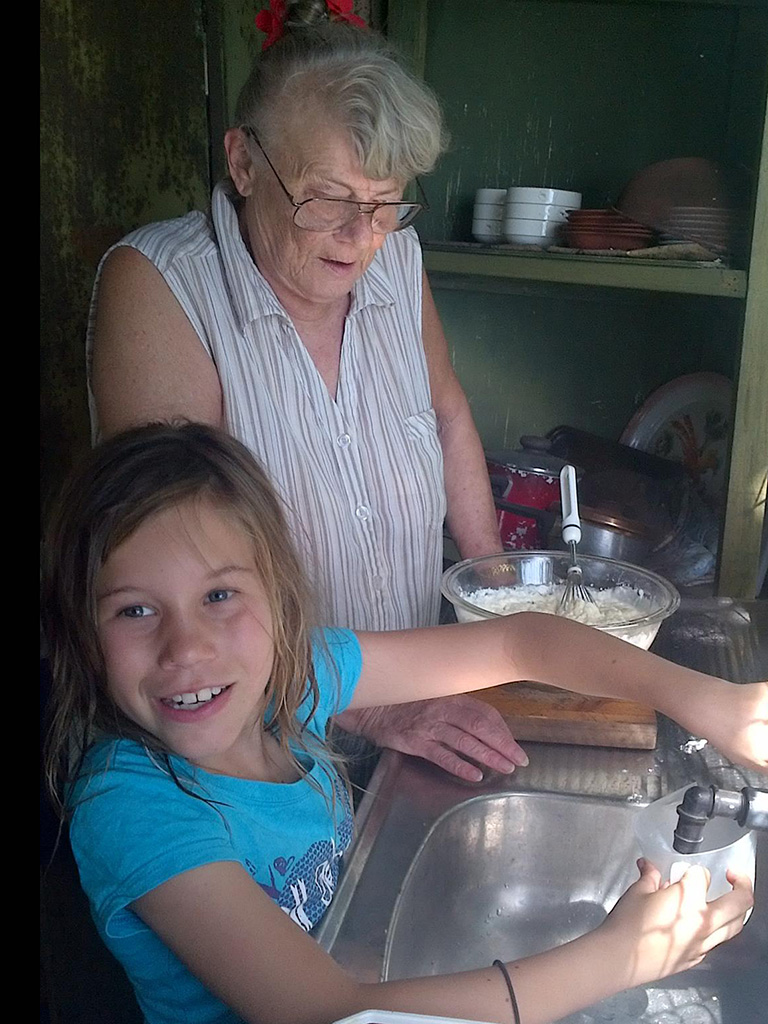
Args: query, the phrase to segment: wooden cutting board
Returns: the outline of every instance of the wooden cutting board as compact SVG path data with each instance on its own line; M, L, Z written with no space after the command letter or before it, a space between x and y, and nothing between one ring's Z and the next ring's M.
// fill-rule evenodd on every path
M656 745L657 725L655 712L651 709L629 701L587 696L528 682L516 682L474 692L474 696L494 706L506 720L515 738L521 740L641 749L653 749Z

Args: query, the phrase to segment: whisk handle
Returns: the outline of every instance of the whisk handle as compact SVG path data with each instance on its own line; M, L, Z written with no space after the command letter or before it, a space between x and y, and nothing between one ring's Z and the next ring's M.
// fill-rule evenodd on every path
M572 465L566 464L560 471L560 487L562 518L562 539L567 544L578 544L581 539L581 530L578 506L576 484L576 471Z

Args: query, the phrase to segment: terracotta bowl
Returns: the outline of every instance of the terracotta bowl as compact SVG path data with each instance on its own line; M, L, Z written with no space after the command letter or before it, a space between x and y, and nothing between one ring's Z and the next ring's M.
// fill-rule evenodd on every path
M648 226L625 216L615 209L607 209L603 210L571 211L568 214L568 222L580 227L590 225L605 227L623 227L648 231Z
M613 230L607 228L591 230L584 228L568 225L567 230L567 239L570 246L575 248L592 249L616 249L624 251L643 248L651 242L653 235L652 231L631 231L618 228Z
M677 207L708 209L718 209L744 205L744 197L751 194L750 177L741 169L698 157L686 157L661 161L642 168L623 189L616 206L624 214L643 223L658 227L664 227L671 210Z

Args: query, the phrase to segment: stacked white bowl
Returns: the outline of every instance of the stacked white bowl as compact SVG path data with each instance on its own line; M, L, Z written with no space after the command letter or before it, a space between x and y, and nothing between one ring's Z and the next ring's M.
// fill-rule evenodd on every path
M544 187L512 187L507 189L503 225L503 237L509 244L545 246L554 244L558 241L565 225L568 211L581 208L581 194L577 192Z
M472 234L476 241L488 243L495 243L504 241L502 223L504 217L507 188L482 188L476 191L473 215Z

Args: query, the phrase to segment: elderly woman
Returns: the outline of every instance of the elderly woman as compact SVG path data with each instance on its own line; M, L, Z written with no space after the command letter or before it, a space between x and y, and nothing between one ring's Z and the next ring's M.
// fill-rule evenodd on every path
M214 188L209 216L198 212L134 231L104 256L95 285L88 339L92 422L96 438L149 419L181 417L223 426L254 451L288 506L292 530L320 596L320 617L325 623L360 629L386 630L431 625L438 621L444 519L463 558L501 550L484 457L467 401L452 368L443 332L422 265L418 237L411 225L422 204L403 200L406 185L431 169L445 144L439 105L426 87L401 67L377 35L325 17L325 3L289 3L282 37L260 58L238 98L235 126L224 135L229 177ZM527 761L495 710L471 697L461 697L340 716L339 724L378 743L423 756L470 780L482 775L463 755L503 772Z

